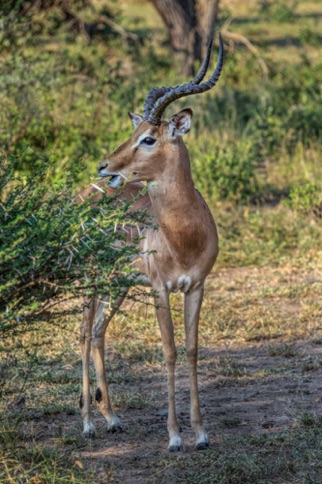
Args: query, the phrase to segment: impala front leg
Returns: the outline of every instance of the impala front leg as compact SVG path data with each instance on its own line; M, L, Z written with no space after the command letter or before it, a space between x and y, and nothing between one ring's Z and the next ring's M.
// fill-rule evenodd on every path
M105 346L105 335L108 324L123 301L125 296L124 295L119 297L109 310L104 315L104 310L106 305L103 301L98 304L95 313L95 324L93 329L92 352L96 374L97 386L95 397L102 415L104 416L107 422L109 431L113 432L122 431L121 421L113 410L108 391L105 367L105 354L104 350Z
M94 311L95 303L93 300L89 300L83 310L83 319L80 328L80 342L82 357L82 381L83 379L82 391L79 402L81 414L83 421L83 432L84 436L90 438L95 436L95 427L92 421L91 410L90 378L89 372L90 358L91 344L93 320L94 320Z
M184 314L186 338L186 349L189 368L191 407L191 424L196 436L196 449L203 449L209 447L209 438L203 427L199 404L199 397L197 377L198 342L198 329L200 310L203 298L204 287L202 286L185 295L184 306Z
M161 333L164 350L165 359L168 375L168 421L169 443L168 449L172 452L182 450L182 440L179 434L179 430L176 416L175 401L175 366L177 354L174 338L174 334L173 323L169 303L169 294L165 291L160 291L158 297L155 299L156 313Z

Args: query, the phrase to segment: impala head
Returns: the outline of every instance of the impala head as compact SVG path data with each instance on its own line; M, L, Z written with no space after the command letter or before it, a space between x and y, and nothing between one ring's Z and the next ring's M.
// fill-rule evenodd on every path
M212 39L209 44L207 54L199 72L193 80L186 84L175 87L152 88L145 99L143 116L129 112L129 114L135 129L131 137L111 154L100 164L98 170L101 177L110 177L109 186L116 187L126 180L137 181L152 181L163 171L166 154L179 149L183 144L181 137L190 130L192 117L192 109L186 109L172 116L168 122L160 120L167 106L177 99L190 95L204 92L212 88L218 80L223 66L223 45L221 36L219 33L219 55L216 69L208 81L201 82L206 74L209 63L212 46Z

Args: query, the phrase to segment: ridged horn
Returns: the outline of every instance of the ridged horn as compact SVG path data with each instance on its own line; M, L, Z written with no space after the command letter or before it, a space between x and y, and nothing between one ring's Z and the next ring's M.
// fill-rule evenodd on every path
M189 84L200 84L200 83L204 78L207 72L209 64L212 49L213 41L213 36L209 41L208 45L207 52L201 68L200 69L200 70L193 80L188 83Z
M144 104L144 114L143 116L145 120L148 120L151 112L154 107L157 100L168 92L169 92L175 88L171 86L167 87L164 86L160 88L152 88L146 97ZM206 74L209 64L213 42L213 38L211 38L210 42L209 42L206 55L201 68L196 76L190 82L184 85L199 84L204 78Z
M209 45L206 58L200 71L196 77L189 83L179 86L171 88L160 88L165 90L161 97L159 97L157 103L152 108L147 118L145 118L150 123L154 125L160 125L162 115L167 106L179 98L208 91L216 84L220 76L223 66L224 52L223 43L221 34L219 32L219 49L218 60L216 68L209 80L200 84L206 72L207 57L208 59L208 64L211 50L211 42Z

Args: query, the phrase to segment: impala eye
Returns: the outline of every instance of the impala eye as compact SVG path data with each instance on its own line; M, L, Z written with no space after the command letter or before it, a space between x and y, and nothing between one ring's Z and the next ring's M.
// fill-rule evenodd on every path
M155 144L156 140L150 137L147 137L140 142L150 146L154 144Z

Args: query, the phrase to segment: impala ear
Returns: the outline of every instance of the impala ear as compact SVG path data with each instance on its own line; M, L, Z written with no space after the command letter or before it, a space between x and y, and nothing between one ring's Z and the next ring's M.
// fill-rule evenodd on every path
M171 117L169 121L169 132L172 137L181 136L189 132L191 127L192 116L193 114L192 110L188 108L188 109L183 110Z
M141 115L130 112L128 114L135 128L143 121L143 117Z

